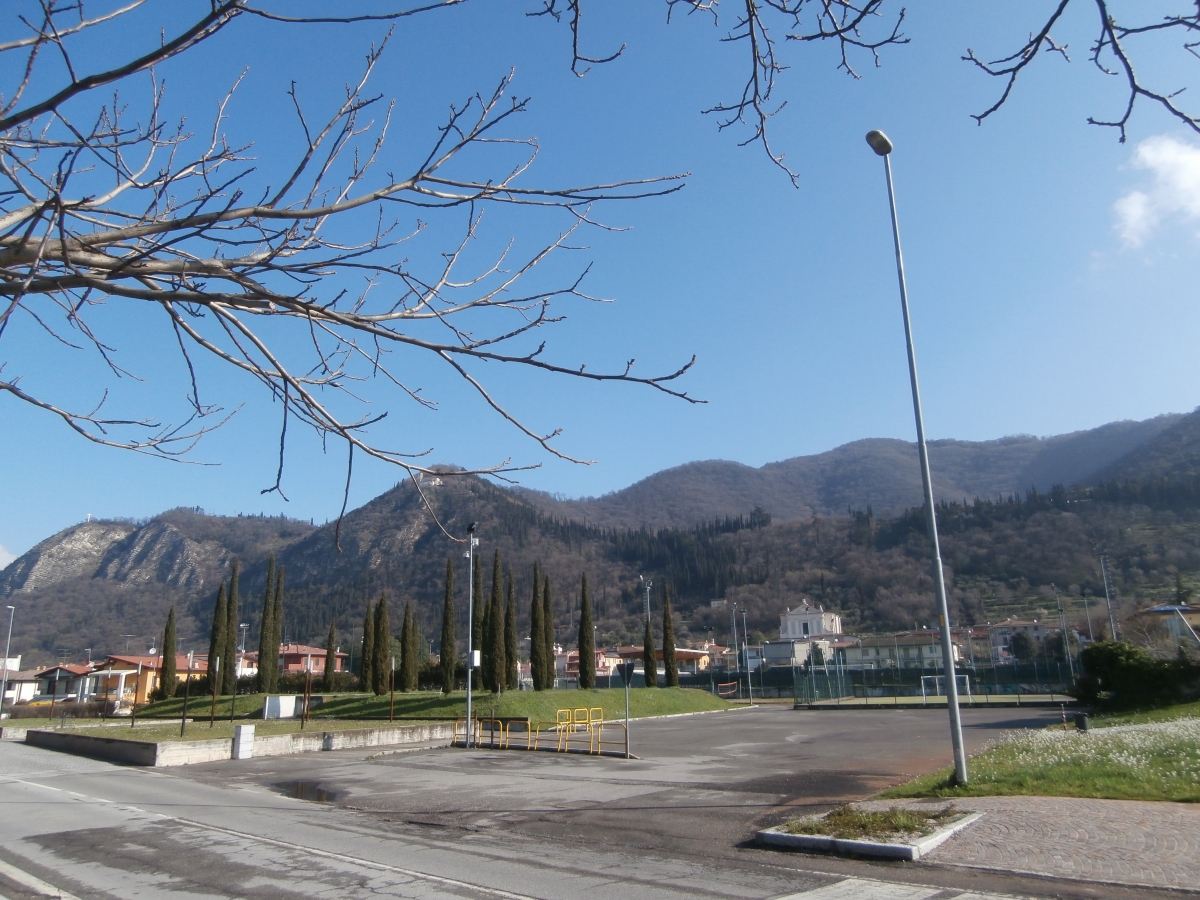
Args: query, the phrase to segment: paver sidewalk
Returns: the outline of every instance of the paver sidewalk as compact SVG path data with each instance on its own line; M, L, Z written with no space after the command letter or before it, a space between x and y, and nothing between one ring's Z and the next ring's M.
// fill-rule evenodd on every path
M1200 892L1200 804L1021 796L903 801L868 801L854 805L871 810L899 806L944 805L951 802L961 810L982 812L986 815L926 857L930 863L983 868L1037 875Z

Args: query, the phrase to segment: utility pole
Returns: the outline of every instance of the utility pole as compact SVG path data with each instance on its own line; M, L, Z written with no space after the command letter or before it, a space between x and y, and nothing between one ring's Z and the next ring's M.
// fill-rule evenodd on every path
M1107 551L1102 551L1100 556L1104 588L1105 590L1107 614L1109 619L1111 640L1116 641L1120 640L1111 594L1107 555Z
M742 608L743 618L743 647L746 669L748 697L750 705L753 705L753 699L750 662L749 657L748 634L748 630L746 622L746 609Z
M1059 613L1061 636L1064 652L1067 658L1070 677L1073 684L1075 680L1075 675L1073 662L1071 656L1071 651L1065 616L1065 608L1061 594L1056 585L1052 583L1051 586L1055 593Z
M10 605L6 607L10 613L10 621L6 641L4 658L2 666L3 671L0 674L0 713L3 713L3 701L7 691L7 676L9 655L11 646L11 636L15 611L15 606Z

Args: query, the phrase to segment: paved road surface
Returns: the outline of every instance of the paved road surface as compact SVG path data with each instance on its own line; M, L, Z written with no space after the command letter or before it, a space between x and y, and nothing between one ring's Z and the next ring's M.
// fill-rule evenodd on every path
M212 900L239 897L274 900L328 895L343 900L389 897L616 898L623 900L724 897L811 900L977 900L1005 895L1132 898L1142 893L946 869L816 858L760 850L745 843L756 827L795 812L867 794L883 784L945 763L945 712L800 713L772 708L636 723L638 761L443 749L368 758L356 750L153 771L121 767L0 742L0 895L17 900L44 894L48 884L81 900ZM1042 712L967 711L967 740L976 747L1005 728L1044 722ZM325 800L294 799L288 792Z

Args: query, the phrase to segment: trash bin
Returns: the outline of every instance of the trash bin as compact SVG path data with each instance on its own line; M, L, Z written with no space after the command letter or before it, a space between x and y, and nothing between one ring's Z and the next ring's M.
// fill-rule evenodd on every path
M1075 723L1078 731L1082 731L1085 732L1090 730L1090 721L1088 715L1085 713L1078 713L1075 717Z

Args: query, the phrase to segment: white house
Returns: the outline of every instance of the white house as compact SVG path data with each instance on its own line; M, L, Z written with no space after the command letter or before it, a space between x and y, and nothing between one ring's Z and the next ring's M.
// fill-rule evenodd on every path
M815 636L838 635L842 633L841 615L832 611L826 612L822 606L813 607L807 600L802 600L801 605L793 609L789 608L780 618L780 640L801 640Z

